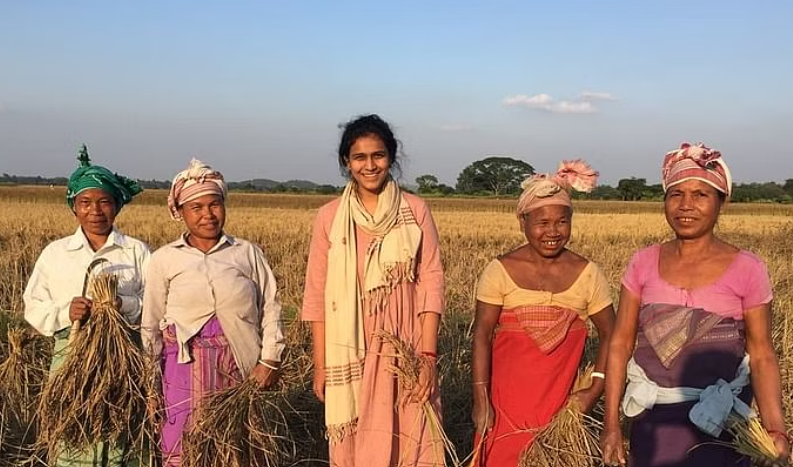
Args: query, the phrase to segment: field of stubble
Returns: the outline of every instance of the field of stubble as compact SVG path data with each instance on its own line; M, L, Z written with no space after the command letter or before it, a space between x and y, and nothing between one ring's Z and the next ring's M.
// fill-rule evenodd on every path
M497 255L519 245L523 240L513 213L514 200L429 199L438 228L446 276L447 313L442 327L440 368L445 426L462 456L470 452L471 426L469 422L470 328L476 278L487 262ZM262 245L278 279L285 308L290 340L281 391L293 394L290 420L302 451L297 459L316 458L296 465L322 465L320 459L326 456L321 427L321 407L310 396L310 344L307 329L295 320L295 312L300 306L311 226L316 208L332 198L316 196L243 194L232 193L229 198L226 231ZM63 201L63 189L0 187L0 309L18 317L22 312L22 291L38 255L47 242L74 232L77 224ZM793 210L793 206L769 205L730 205L719 221L718 232L722 237L740 247L753 251L767 262L775 292L774 309L774 338L782 369L783 394L793 394ZM598 263L611 281L616 299L621 274L632 252L639 248L669 237L670 232L663 218L661 204L582 201L576 205L570 248ZM147 191L121 212L116 223L123 232L148 242L153 250L177 237L181 230L180 224L170 220L165 203L165 191ZM786 397L788 427L793 427L793 409L790 398Z

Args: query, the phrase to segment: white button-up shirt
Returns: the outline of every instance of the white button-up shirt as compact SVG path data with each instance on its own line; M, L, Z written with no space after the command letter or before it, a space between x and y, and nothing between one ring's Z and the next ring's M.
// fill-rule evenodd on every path
M137 324L140 320L145 279L145 273L150 255L148 246L141 241L123 234L114 228L103 246L95 252L79 226L73 235L56 240L45 247L38 259L29 280L23 296L25 307L24 316L31 326L45 336L51 336L61 330L70 327L69 310L72 299L81 295L87 269L92 261L98 258L108 259L108 263L101 264L94 272L114 273L119 279L117 292L121 300L121 312L131 324Z
M207 254L189 245L183 235L177 240L160 248L154 253L148 270L141 330L144 347L156 355L162 352L162 330L174 324L179 345L179 364L191 361L187 344L212 317L216 316L234 355L236 363L244 375L249 374L259 359L279 361L285 345L281 317L281 308L275 278L262 250L257 246L245 240L224 235Z

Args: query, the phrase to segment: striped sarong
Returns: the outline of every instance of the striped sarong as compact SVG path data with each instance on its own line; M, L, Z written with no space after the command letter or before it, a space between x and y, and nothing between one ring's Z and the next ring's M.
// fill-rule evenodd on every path
M183 432L189 428L191 414L200 405L202 398L215 391L227 388L241 380L241 376L228 343L217 318L213 317L204 326L197 336L192 338L188 344L192 360L188 363L181 364L177 362L179 346L173 324L163 332L163 392L165 408L165 417L162 433L162 452L165 467L179 467L181 463L181 440Z

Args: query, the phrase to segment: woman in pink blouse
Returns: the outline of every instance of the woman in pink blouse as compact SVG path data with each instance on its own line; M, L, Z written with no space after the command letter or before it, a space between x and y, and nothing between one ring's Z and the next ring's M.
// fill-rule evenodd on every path
M437 411L440 407L436 366L439 320L444 308L444 282L436 227L427 205L418 197L402 192L390 173L398 167L397 152L398 144L388 124L376 115L365 115L345 124L339 148L339 163L350 179L342 196L319 209L312 233L301 318L311 323L313 340L314 392L325 404L325 414L330 446L330 464L335 467L444 466L443 453L422 413L421 405L429 400ZM419 384L411 390L402 390L389 367L394 361L390 345L372 336L377 331L388 332L409 345L422 359Z
M631 419L629 466L652 467L747 466L750 462L726 445L725 425L730 414L746 417L756 416L749 405L755 399L763 425L771 435L782 460L789 456L790 442L783 420L779 367L771 339L771 285L765 265L758 257L724 242L713 233L721 210L730 196L732 185L729 169L718 152L704 146L686 144L666 155L662 175L666 220L675 233L674 240L645 248L634 254L623 279L616 328L611 341L607 368L605 425L602 437L604 464L610 465L626 464L619 422L619 408Z

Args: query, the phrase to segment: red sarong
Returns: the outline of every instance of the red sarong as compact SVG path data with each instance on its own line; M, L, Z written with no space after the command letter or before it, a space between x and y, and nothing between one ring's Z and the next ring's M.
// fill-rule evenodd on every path
M492 349L491 380L491 400L495 413L495 424L487 434L479 462L479 467L515 467L522 451L528 447L534 435L531 431L546 425L566 402L577 373L587 335L586 324L580 319L567 320L567 315L575 311L556 308L560 319L551 321L569 324L556 329L563 335L560 339L549 338L545 341L557 341L547 353L542 351L533 338L529 336L530 330L526 328L525 317L535 311L547 315L549 307L539 307L535 310L526 310L533 307L521 307L519 321L514 310L502 310ZM479 443L478 434L474 445Z

